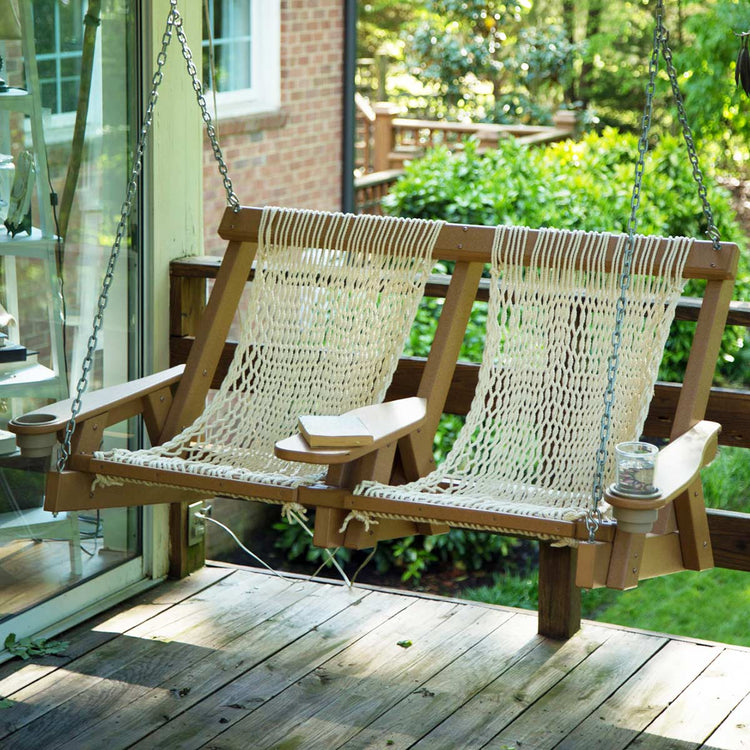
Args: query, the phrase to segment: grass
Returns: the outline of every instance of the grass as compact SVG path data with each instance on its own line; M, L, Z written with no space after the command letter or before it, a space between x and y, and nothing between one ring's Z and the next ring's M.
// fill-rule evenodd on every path
M582 609L584 618L631 627L750 647L750 630L747 624L747 614L750 610L750 572L715 569L698 573L689 571L644 581L634 590L623 592L601 589L583 593ZM715 461L702 475L707 506L729 510L750 513L750 450L724 447ZM498 576L494 586L485 586L464 591L464 598L495 604L536 609L538 582L536 571L532 576L524 577L516 575Z
M747 613L750 608L750 576L747 572L722 569L715 569L699 573L688 571L641 582L635 590L620 592L603 589L583 593L583 614L585 618L626 626L750 647L750 631L747 626Z

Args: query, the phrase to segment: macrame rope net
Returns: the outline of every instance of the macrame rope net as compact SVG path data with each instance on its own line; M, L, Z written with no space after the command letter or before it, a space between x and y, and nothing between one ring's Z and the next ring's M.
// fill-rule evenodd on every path
M494 238L486 341L477 389L466 422L442 465L422 479L397 487L366 481L354 490L360 495L567 520L582 518L590 505L603 397L607 382L607 360L611 352L619 286L618 271L628 237L594 233L540 230L528 268L522 263L529 230L515 227L498 227ZM692 240L636 236L633 273L623 325L610 445L638 438L643 427L671 321L684 282L681 277ZM605 255L610 242L616 244L612 273L605 272ZM606 474L612 481L613 463L611 449ZM666 241L667 250L658 260L657 248Z
M274 442L297 432L297 417L302 414L337 415L354 408L382 401L396 366L432 266L432 252L443 222L362 215L358 216L266 207L262 214L254 277L241 324L240 342L221 388L197 420L170 441L152 448L133 452L121 449L95 454L104 459L167 470L292 487L319 480L322 467L277 459L273 454ZM100 484L117 484L123 480L112 476L98 476Z

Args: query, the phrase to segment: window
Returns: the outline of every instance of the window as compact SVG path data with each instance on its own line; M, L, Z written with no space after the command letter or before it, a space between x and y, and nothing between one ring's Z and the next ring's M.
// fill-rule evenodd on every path
M82 51L83 25L81 21L83 17L81 0L72 0L68 9L62 9L59 0L37 0L34 4L34 20L40 88L42 106L47 109L54 115L75 111L78 97Z
M210 31L204 14L203 43L203 79L207 91L215 87L218 113L223 118L276 110L280 104L280 0L204 0L210 25ZM213 44L213 67L211 63L211 35ZM209 107L213 107L213 96L208 96Z

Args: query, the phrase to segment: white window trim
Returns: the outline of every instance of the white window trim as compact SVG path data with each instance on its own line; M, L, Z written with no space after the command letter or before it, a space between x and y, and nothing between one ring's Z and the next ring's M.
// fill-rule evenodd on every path
M252 32L251 60L252 88L216 93L216 108L218 112L218 119L229 119L248 115L274 112L280 110L281 98L281 50L281 23L280 0L255 0L252 4L251 28ZM206 96L209 111L215 119L214 94L209 90Z

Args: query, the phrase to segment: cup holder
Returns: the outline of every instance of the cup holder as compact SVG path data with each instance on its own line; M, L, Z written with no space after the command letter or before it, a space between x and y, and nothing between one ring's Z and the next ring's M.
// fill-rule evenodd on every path
M22 415L11 420L14 424L30 426L33 425L41 425L53 422L58 418L55 415L42 413L29 413L31 414Z
M45 432L22 432L16 433L16 443L23 457L50 457L57 442L56 430ZM13 425L20 427L31 427L54 423L58 419L55 415L37 412L19 416L10 421L11 429Z

